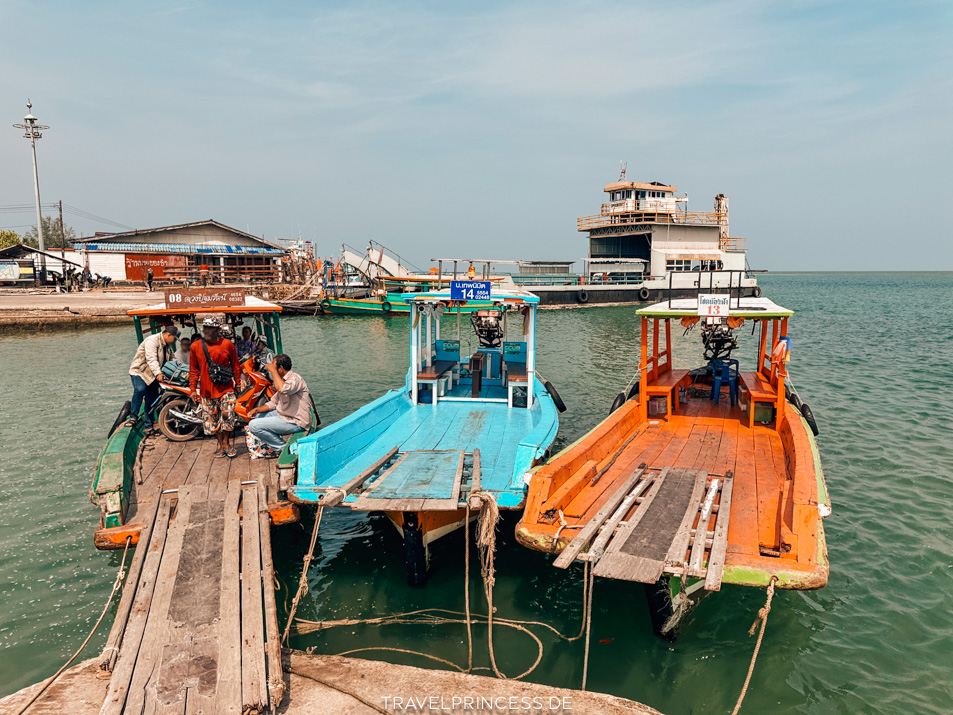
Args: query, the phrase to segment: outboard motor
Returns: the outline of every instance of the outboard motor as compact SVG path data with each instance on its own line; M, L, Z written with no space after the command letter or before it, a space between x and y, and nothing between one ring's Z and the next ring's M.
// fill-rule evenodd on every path
M478 338L480 347L495 348L500 346L502 342L502 334L501 317L499 312L495 310L480 310L471 313L470 319Z
M737 339L732 335L732 329L726 324L720 323L718 324L707 324L703 326L702 333L702 341L705 349L704 354L705 360L710 360L718 358L729 358L732 350L738 347Z

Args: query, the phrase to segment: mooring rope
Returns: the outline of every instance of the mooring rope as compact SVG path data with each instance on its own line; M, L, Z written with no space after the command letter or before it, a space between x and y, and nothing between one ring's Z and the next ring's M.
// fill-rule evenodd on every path
M312 559L318 533L323 514L323 506L318 506L313 529L311 536L308 552L304 558L302 571L299 581L298 589L294 597L286 625L282 637L282 642L287 643L290 629L300 600L308 591L307 579L307 575Z
M762 642L775 591L775 583L778 579L776 575L772 575L767 588L767 596L765 605L759 610L758 615L751 627L749 631L749 636L753 635L759 624L761 626L757 641L743 687L731 715L735 715L739 712L747 692Z
M590 562L585 562L584 576L584 580L588 585L585 601L584 623L585 629L585 642L583 672L581 690L586 690L590 649L590 640L592 609L592 595L594 588L594 569L590 569Z
M24 706L15 715L21 715L35 703L43 694L75 660L88 644L108 611L116 592L120 589L126 573L125 568L127 556L132 537L126 539L121 565L104 608L89 634L79 648L55 674L48 680L44 684Z

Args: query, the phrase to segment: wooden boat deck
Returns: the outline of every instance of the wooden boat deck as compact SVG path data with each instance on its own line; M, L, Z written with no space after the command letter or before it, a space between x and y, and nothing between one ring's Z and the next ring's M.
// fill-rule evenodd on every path
M601 523L620 505L626 492L639 484L632 476L641 467L649 479L667 468L696 471L707 476L707 489L695 491L689 504L665 524L672 536L684 512L690 523L691 537L704 526L707 543L695 560L686 538L680 553L675 543L666 560L666 573L682 574L692 558L694 575L705 575L700 565L714 558L720 570L721 561L762 573L803 572L807 584L826 577L825 554L817 552L817 492L813 460L802 422L793 420L779 431L774 424L749 426L748 414L724 398L717 404L702 396L677 405L677 413L639 423L635 401L623 404L619 421L608 421L568 449L560 471L548 464L537 474L538 494L532 491L517 536L526 546L556 553L564 550L589 522ZM653 497L654 485L629 502L629 510L619 516L624 527L635 518L642 503ZM701 503L714 479L721 480L714 493L713 511L702 525ZM565 566L575 558L594 561L603 556L577 552L563 559ZM721 555L710 549L717 532L727 541ZM718 510L726 495L730 498L730 520ZM603 441L607 444L591 455L589 449ZM619 450L615 460L604 468L612 451ZM603 575L612 575L608 566L602 566ZM595 479L597 464L605 470ZM550 485L538 478L559 480ZM713 585L720 588L720 574Z
M233 458L217 458L213 456L217 448L216 439L200 438L182 442L173 442L159 434L143 439L135 466L126 515L123 526L97 530L95 540L98 548L123 548L127 537L132 536L135 545L139 534L156 494L188 486L193 496L211 499L224 499L229 483L257 482L262 484L272 521L276 525L298 521L299 515L298 508L279 496L277 459L250 459L243 437L235 438L234 445L238 454Z

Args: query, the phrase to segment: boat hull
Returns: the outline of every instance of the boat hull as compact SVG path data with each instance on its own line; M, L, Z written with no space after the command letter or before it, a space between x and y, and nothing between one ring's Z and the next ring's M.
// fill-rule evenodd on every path
M323 313L331 315L364 315L387 316L410 316L410 304L396 295L385 300L375 299L325 298L318 304ZM461 307L454 307L447 310L447 314L468 314L480 310L491 309L493 305L489 303L469 303Z

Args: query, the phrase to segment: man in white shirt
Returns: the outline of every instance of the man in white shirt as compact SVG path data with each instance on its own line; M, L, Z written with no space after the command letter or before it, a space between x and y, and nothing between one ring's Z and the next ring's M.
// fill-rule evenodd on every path
M172 346L179 335L179 329L172 324L144 339L137 350L129 370L134 390L131 406L130 418L126 424L133 427L138 421L138 414L144 402L143 419L146 434L154 433L152 413L152 406L159 394L159 385L164 379L161 369L165 362L171 359L174 352Z
M249 410L249 418L261 414L250 421L247 430L269 448L264 457L277 457L285 445L284 437L307 429L311 422L311 400L308 388L302 377L291 370L292 362L288 355L280 354L271 362L266 365L276 389L275 395L266 404Z

